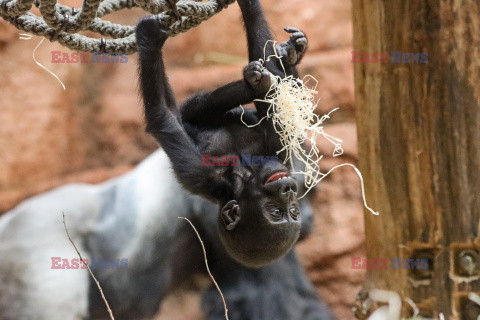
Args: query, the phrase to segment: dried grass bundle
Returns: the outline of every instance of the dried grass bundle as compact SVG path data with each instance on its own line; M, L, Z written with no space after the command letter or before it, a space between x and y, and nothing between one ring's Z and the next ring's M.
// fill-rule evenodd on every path
M307 75L302 80L292 76L284 77L276 76L264 99L255 100L268 104L267 115L259 121L256 125L268 117L273 121L274 128L280 139L282 147L277 153L286 152L285 164L289 162L292 169L292 173L304 175L306 191L300 198L304 196L335 169L342 166L350 166L354 168L361 180L362 193L364 205L372 214L379 215L374 211L366 204L363 178L360 172L354 165L346 163L336 166L326 173L321 173L319 162L323 157L317 146L317 140L321 137L333 144L333 157L343 155L342 140L328 134L324 131L323 122L330 118L330 114L339 108L334 109L325 115L320 116L315 113L318 103L317 97L316 99L318 82L313 76ZM281 58L275 50L275 42L272 41L275 54L259 61L263 63L273 58L279 59L283 69ZM296 170L294 164L295 157L305 165L304 171Z

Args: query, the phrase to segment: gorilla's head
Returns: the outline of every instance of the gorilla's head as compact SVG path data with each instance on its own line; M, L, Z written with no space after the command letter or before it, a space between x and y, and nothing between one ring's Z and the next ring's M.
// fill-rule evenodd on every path
M301 226L301 220L297 198L297 185L295 180L291 177L288 169L280 163L276 163L260 167L255 170L251 168L239 167L232 168L231 178L234 183L233 187L235 198L221 204L218 216L218 226L220 238L229 255L239 262L249 267L256 268L261 267L270 263L286 254L298 240Z

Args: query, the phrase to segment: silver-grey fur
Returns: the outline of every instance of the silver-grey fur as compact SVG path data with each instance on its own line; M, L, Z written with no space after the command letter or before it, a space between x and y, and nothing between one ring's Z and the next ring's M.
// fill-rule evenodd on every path
M146 159L131 172L98 185L72 184L58 188L25 201L0 218L0 320L34 320L107 319L104 305L86 270L78 269L52 269L52 257L77 258L77 254L66 236L62 220L63 211L71 237L85 258L99 257L111 259L128 259L128 269L96 269L95 273L101 284L110 303L116 319L142 319L155 314L164 295L173 287L191 274L205 271L198 241L189 226L178 216L185 216L191 219L201 232L206 241L212 268L227 291L232 291L231 302L238 319L250 320L249 314L258 315L260 311L255 311L256 299L252 292L259 292L266 299L278 297L277 290L282 290L282 279L276 275L275 293L270 293L259 278L279 273L294 272L291 279L296 285L289 284L285 297L299 296L297 304L286 310L281 309L285 319L307 318L305 314L314 314L310 319L331 319L327 311L316 297L313 287L307 279L293 253L280 261L262 270L248 270L227 257L216 235L216 224L217 207L183 190L177 182L170 167L170 162L163 151L159 150ZM204 304L218 304L217 297L210 294L204 300ZM222 319L214 314L219 307L206 310L208 319ZM232 280L244 283L237 288L248 287L244 294L236 289L236 283L230 284ZM310 217L304 217L307 230L311 223ZM235 309L237 299L242 307ZM304 211L309 214L308 205ZM250 282L251 274L256 275ZM233 272L224 277L225 272ZM271 302L272 309L276 302Z

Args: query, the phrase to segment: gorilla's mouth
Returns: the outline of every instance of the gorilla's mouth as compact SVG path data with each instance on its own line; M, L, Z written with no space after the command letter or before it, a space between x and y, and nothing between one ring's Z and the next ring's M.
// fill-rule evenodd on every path
M289 177L288 173L284 172L276 172L267 179L265 183L266 184L274 182L284 178L288 178Z

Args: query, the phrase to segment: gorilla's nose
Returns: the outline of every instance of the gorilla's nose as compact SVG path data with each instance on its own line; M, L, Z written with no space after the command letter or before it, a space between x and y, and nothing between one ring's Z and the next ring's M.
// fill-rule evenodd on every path
M289 197L293 195L296 195L297 190L297 186L296 182L292 179L291 181L285 181L282 185L280 189L280 192L282 196Z

